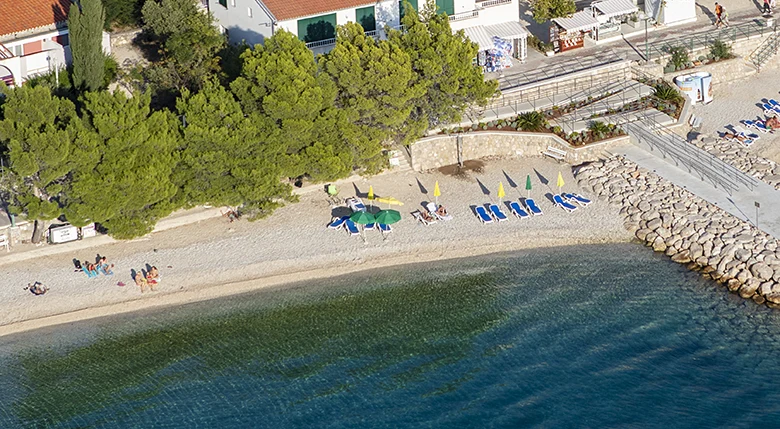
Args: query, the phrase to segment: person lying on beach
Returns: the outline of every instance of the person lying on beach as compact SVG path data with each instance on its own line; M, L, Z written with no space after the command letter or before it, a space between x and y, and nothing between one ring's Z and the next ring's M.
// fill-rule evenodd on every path
M445 217L448 215L447 210L443 207L445 206L439 206L436 212L439 216Z
M28 289L36 296L45 294L48 290L48 287L47 287L39 282L36 282L33 284L28 283L28 286L24 289Z
M748 138L746 136L727 132L728 133L725 133L723 137L726 139L731 140L735 139L740 141L744 143Z
M765 120L765 126L771 131L778 129L780 129L780 120L775 116L773 116Z
M426 211L421 210L420 213L423 220L427 222L433 222L436 220Z
M134 278L135 282L140 288L141 289L141 293L143 293L148 284L146 279L141 272L137 272Z
M152 276L151 272L148 272L146 275L146 279L148 284L151 286L151 285L155 285L157 284L157 280Z
M112 275L113 275L113 271L110 269L114 267L114 264L108 264L107 260L108 259L104 256L100 258L99 263L99 268L102 273L107 276Z
M156 266L152 266L152 267L148 274L152 279L159 280L159 272Z
M229 219L229 223L231 223L239 219L239 215L238 212L232 209L230 209L226 212L225 212L221 214Z

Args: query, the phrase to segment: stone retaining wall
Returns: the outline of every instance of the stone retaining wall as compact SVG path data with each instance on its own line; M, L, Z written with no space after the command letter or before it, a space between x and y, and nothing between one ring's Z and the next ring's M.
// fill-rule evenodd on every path
M566 162L576 164L599 159L604 151L616 145L628 142L628 136L622 136L581 147L575 148L556 135L548 133L506 132L472 132L460 134L462 141L462 151L463 161L491 157L518 157L541 156L548 146L553 146L567 152ZM410 150L413 169L417 171L429 170L457 163L457 135L440 135L421 139L411 145Z
M581 167L575 175L581 187L591 190L601 198L618 207L625 220L624 226L648 246L671 257L671 259L727 286L730 291L737 293L742 297L775 308L780 308L780 253L778 240L679 187L621 157L616 156Z

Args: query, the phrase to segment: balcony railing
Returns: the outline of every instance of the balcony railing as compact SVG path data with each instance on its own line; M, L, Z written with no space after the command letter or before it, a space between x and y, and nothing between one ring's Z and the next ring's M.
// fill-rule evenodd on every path
M0 44L0 59L6 59L14 57L14 54L6 47L1 43Z
M485 8L507 4L512 3L513 0L490 0L488 1L480 2L476 3L476 7L479 8Z
M449 21L459 21L477 18L479 17L479 12L478 10L474 10L472 11L454 14L449 16Z
M306 43L306 47L310 49L315 48L333 45L336 43L336 38L329 38L331 39L326 39L319 41L317 41ZM379 34L378 30L372 30L370 31L366 31L365 34L368 37L372 37L375 39L379 38Z

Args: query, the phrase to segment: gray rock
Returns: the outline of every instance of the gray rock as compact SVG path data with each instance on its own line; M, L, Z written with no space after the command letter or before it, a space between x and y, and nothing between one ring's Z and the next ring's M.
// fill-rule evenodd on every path
M764 282L760 284L758 291L759 294L764 295L768 295L772 293L772 288L774 284L774 283L770 281L771 282Z
M641 201L638 203L638 207L641 211L645 212L647 212L651 209L651 205L646 201Z
M755 295L761 283L757 280L752 278L744 282L740 287L738 292L741 297L746 299L750 298Z
M647 228L656 231L661 227L662 223L661 219L659 218L655 218L651 219L646 219L648 220L647 224Z
M732 292L734 292L738 291L741 286L741 283L736 279L733 278L728 280L726 284L727 284L728 289Z
M772 268L765 264L761 262L752 265L750 268L751 273L757 278L763 280L769 280L773 278L774 272Z
M658 235L660 237L666 239L666 238L670 238L672 235L670 231L663 227L658 227L655 231Z
M667 247L662 238L660 237L656 237L652 243L652 247L654 251L659 252L663 252L665 251Z
M697 243L690 243L689 251L692 258L695 259L701 256L703 256L703 249L704 249L702 245L696 242Z
M749 250L739 248L741 249L736 249L734 253L735 258L741 261L746 261L752 256L752 252Z
M690 254L687 250L683 250L678 253L677 253L671 258L673 262L684 264L691 262Z

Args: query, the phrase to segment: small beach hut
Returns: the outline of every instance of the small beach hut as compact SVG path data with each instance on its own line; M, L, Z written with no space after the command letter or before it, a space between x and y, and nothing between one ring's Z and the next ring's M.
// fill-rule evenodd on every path
M549 32L550 40L554 47L555 52L563 52L584 46L584 39L587 34L591 34L598 28L599 24L598 20L593 16L593 12L589 7L568 17L554 18Z
M594 40L600 40L603 36L610 35L619 35L622 23L627 22L631 16L638 12L638 7L630 0L607 0L591 3L593 13L599 24L594 34Z

